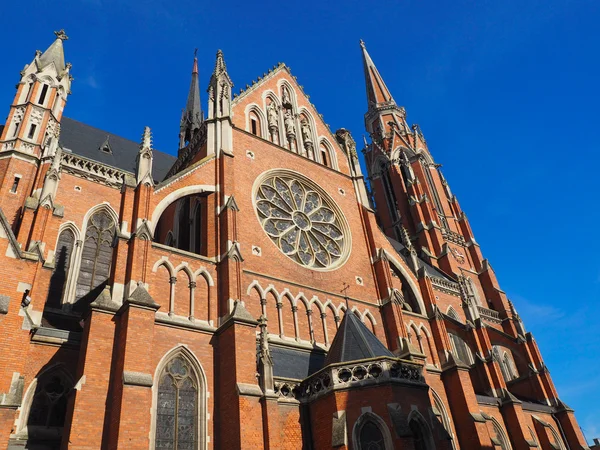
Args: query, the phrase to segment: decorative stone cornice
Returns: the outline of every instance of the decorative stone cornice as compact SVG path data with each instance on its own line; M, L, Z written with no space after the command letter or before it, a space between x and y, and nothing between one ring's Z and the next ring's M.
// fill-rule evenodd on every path
M121 189L124 180L126 175L132 175L132 172L125 171L72 153L68 153L64 152L62 156L61 165L62 172L66 173L114 188Z
M431 276L430 278L432 285L433 289L442 292L449 294L454 296L461 297L460 287L458 283L438 277Z
M330 365L310 376L301 383L301 401L310 401L335 390L368 386L385 383L397 383L421 386L426 386L422 371L422 366L396 358L386 357Z

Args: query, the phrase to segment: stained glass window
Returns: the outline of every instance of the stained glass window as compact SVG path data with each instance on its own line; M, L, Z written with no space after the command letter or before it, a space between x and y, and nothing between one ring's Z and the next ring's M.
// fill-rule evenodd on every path
M112 261L112 253L113 249L112 244L115 231L115 222L106 211L98 211L89 220L87 225L84 244L82 253L80 270L76 288L76 300L80 299L88 293L101 285L109 278Z
M385 446L383 434L379 428L374 422L368 421L363 426L360 433L360 450L385 450Z
M198 448L198 384L194 372L187 361L182 356L177 356L168 363L160 378L158 390L157 415L155 449L160 450L194 450Z
M67 401L66 396L69 390L66 382L59 376L55 374L40 378L37 384L28 419L28 426L63 427L65 418Z
M347 253L348 240L345 236L342 217L335 207L332 200L323 194L309 181L282 175L274 175L264 180L255 193L256 206L261 225L267 234L284 254L299 264L317 270L331 268L339 264Z

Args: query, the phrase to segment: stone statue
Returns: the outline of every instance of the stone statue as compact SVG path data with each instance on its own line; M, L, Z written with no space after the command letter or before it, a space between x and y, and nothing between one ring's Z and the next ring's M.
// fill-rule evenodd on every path
M284 123L286 134L289 135L293 136L295 135L295 131L294 118L290 110L286 110L284 117Z
M306 118L301 119L301 129L302 137L305 142L309 142L312 141L311 136L311 132L309 124Z
M291 105L291 102L289 93L286 87L284 85L282 88L282 103L285 105Z
M268 105L267 110L267 119L269 128L276 128L278 125L278 114L277 107L274 102L272 102Z

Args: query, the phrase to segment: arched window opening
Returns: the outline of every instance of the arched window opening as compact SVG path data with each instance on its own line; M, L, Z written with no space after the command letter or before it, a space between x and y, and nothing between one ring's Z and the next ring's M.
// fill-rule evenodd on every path
M398 204L397 200L392 184L389 174L388 168L386 164L382 162L379 167L380 171L380 176L383 187L384 194L390 215L391 220L392 224L396 224L399 220L398 209ZM396 234L397 239L400 240L400 234L397 226L394 226L394 230Z
M413 441L414 449L417 450L431 450L435 449L435 445L433 441L433 437L429 428L420 414L416 413L409 421L409 428L411 432Z
M262 137L261 132L261 123L260 119L255 111L251 111L249 114L249 120L250 132L254 135L259 136L257 137Z
M500 346L494 345L492 349L495 358L498 362L500 366L501 372L504 379L507 383L519 377L515 366L512 358L510 354L510 350L503 350Z
M363 426L360 432L360 448L368 450L385 450L385 444L383 435L379 427L372 421L367 421Z
M401 291L404 302L403 303L403 309L409 310L418 314L422 314L420 306L415 294L412 289L407 279L396 267L392 266L392 276L400 280L401 286Z
M85 239L81 256L81 263L79 271L79 275L76 286L76 301L80 300L92 291L91 297L95 298L94 294L98 295L109 277L112 261L113 248L112 244L116 229L116 223L106 210L99 210L88 221L86 228Z
M329 159L329 153L325 145L324 144L320 144L319 149L320 147L320 152L321 160L324 166L329 167L331 167Z
M48 91L49 86L47 84L43 84L42 87L38 101L38 104L43 105L45 101Z
M447 316L448 316L453 319L460 322L460 317L456 311L452 306L450 306L447 311Z
M194 228L194 232L193 236L194 240L194 252L198 254L202 254L202 238L201 240L202 232L202 206L199 202L196 206L193 222Z
M200 255L206 255L207 251L206 221L208 208L207 205L207 196L194 194L182 197L169 205L163 212L157 222L154 234L154 241L164 245Z
M75 235L71 229L65 229L60 234L57 243L54 259L54 268L51 276L48 295L45 306L52 308L60 308L64 294L64 290L68 275L71 262L73 249L75 244Z
M28 426L63 427L65 418L67 402L67 393L71 390L67 383L58 375L54 374L46 377L39 380L31 407L28 422Z
M188 360L181 355L177 355L167 363L160 376L158 386L157 397L155 450L195 449L199 448L199 382L197 375Z
M467 344L462 338L457 335L452 333L448 333L450 338L451 346L451 350L454 357L465 364L470 365L474 365L474 360L473 355L471 350Z
M511 450L511 447L509 443L508 439L506 435L498 423L494 419L493 424L494 432L495 436L494 440L494 444L502 450Z

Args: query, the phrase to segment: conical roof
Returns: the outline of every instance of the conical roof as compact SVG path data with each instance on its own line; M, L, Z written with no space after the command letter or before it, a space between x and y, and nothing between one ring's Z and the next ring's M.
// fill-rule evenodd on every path
M55 33L56 39L44 53L39 58L38 63L38 67L40 70L52 63L54 63L58 74L64 71L66 66L64 57L63 40L68 39L63 29L59 31Z
M338 329L325 361L324 366L335 363L346 362L385 356L390 357L395 356L385 346L354 313L347 311Z
M390 92L378 71L375 65L366 49L365 43L361 39L360 43L362 51L367 97L369 109L370 108L375 105L385 103L394 103L394 100Z

